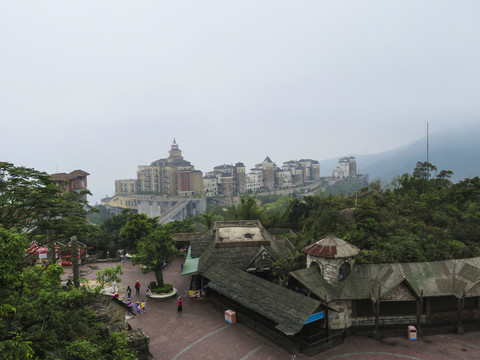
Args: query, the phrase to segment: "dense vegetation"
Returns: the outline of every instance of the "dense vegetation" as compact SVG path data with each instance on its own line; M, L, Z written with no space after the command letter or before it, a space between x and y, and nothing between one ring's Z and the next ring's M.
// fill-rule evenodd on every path
M104 254L108 251L111 257L119 250L125 250L131 253L136 253L140 242L157 230L162 229L166 231L171 238L176 233L193 231L192 222L188 220L182 221L173 221L164 225L159 224L157 218L149 218L144 214L138 214L126 209L119 214L111 216L103 221L100 226L94 226L95 230L90 233L90 237L86 242L91 250L96 253Z
M87 306L98 297L98 292L75 287L71 285L62 286L61 279L63 268L52 261L46 265L32 265L25 253L30 242L34 240L41 244L48 244L54 241L67 242L74 235L84 242L94 230L86 221L86 215L81 198L74 194L61 194L59 188L53 184L48 174L2 162L0 166L0 287L2 291L2 299L0 307L0 358L6 359L129 359L133 356L127 352L125 339L119 334L109 334L100 323L93 322L94 313Z
M429 261L476 256L480 254L480 178L468 179L453 185L449 179L452 174L450 171L437 171L436 167L428 163L418 163L412 174L404 174L396 178L389 188L382 189L376 181L361 194L347 197L329 196L325 198L310 197L301 201L294 201L288 214L288 225L300 233L304 246L312 239L320 239L326 235L333 234L358 246L362 251L359 261L376 263L385 262L404 262ZM353 213L354 221L347 221L345 212L340 211L349 207Z
M104 224L102 223L113 215L108 209L105 205L99 204L101 205L98 205L94 206L94 211L91 212L89 218L90 218L90 222L94 224L99 225Z
M102 255L108 252L109 256L115 256L119 250L128 252L133 255L132 260L132 264L141 264L143 272L153 271L157 281L156 287L164 287L163 274L164 265L170 264L181 252L176 249L173 235L176 233L193 232L192 224L189 220L181 221L174 221L163 225L159 223L157 218L149 218L144 214L140 214L134 213L125 209L122 213L110 217L104 220L100 226L96 226L96 230L86 242L91 250Z
M176 221L163 225L159 224L156 218L153 223L143 214L141 215L145 217L143 220L135 219L127 222L120 232L121 235L131 240L135 239L135 246L131 264L142 264L144 271L153 271L157 282L156 287L161 288L165 286L163 279L163 270L165 266L169 264L178 256L182 254L179 250L175 248L175 242L173 236L175 233L186 232L191 232L193 229L188 221Z
M228 210L209 208L217 219L259 219L267 227L283 227L290 228L299 234L295 244L299 250L314 241L319 240L329 235L337 236L359 247L362 251L358 258L359 262L377 263L429 261L480 256L480 179L477 177L454 184L449 180L453 172L444 170L438 172L436 167L426 162L419 162L412 174L404 174L397 177L390 185L383 189L378 180L351 195L336 195L324 193L320 195L291 198L284 196L269 199L242 197Z
M468 179L453 185L449 179L451 172L447 171L436 172L436 167L428 163L418 163L412 174L404 174L396 178L388 188L382 189L377 181L364 189L363 193L352 196L307 197L302 201L292 201L287 223L299 233L304 246L312 239L319 239L331 233L358 246L362 251L359 261L368 262L403 262L428 261L475 256L479 255L480 226L478 220L480 205L480 178ZM344 210L350 208L355 221L347 221Z

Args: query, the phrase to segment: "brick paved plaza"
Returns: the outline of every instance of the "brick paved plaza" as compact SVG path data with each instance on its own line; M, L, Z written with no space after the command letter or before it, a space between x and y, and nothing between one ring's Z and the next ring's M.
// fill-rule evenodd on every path
M213 307L211 302L188 298L189 277L180 277L180 260L177 260L164 271L165 282L173 284L184 300L183 313L177 315L176 306L176 297L165 300L151 300L147 306L147 312L138 317L134 317L128 321L133 328L142 328L150 337L150 350L157 360L212 359L260 360L277 359L292 360L292 355L241 324L231 325L225 322L223 313ZM389 338L379 342L366 337L348 337L343 345L310 358L302 354L296 354L295 360L337 360L363 360L367 359L380 360L410 359L415 360L480 359L480 333L469 333L463 336L449 335L426 337L418 341L409 341L405 338ZM139 279L142 286L140 295L144 297L147 284L155 279L153 273L143 274L138 266L133 267L127 259L122 265L124 273L119 288L120 297L126 297L126 288L128 284L133 288L132 301L137 301L133 284ZM88 279L95 279L95 272L86 275ZM98 263L99 268L103 268L112 264Z

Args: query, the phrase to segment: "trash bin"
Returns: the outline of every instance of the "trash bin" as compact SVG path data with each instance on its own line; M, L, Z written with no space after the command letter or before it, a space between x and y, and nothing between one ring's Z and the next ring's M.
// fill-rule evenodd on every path
M408 326L407 335L408 339L411 340L417 340L417 331L415 327L413 326Z
M236 313L234 311L230 310L226 310L225 313L225 321L231 324L235 324L236 322Z

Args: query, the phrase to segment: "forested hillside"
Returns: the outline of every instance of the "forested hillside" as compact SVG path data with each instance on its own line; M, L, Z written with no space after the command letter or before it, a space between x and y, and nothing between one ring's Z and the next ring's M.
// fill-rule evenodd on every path
M428 162L419 162L411 174L406 173L396 177L390 186L383 188L379 181L372 182L369 186L349 196L339 195L322 195L288 199L284 195L271 203L256 201L252 198L242 197L229 211L213 210L210 214L215 220L242 219L259 219L267 228L276 227L289 227L299 235L295 241L298 250L311 243L331 234L352 243L362 250L357 262L368 263L411 262L429 261L480 256L480 177L469 178L454 184L450 179L454 173L448 170L439 170Z
M285 216L285 224L299 233L301 241L298 248L331 234L344 239L358 246L362 251L358 261L376 263L429 261L480 256L480 178L466 179L455 184L450 181L451 171L437 171L436 167L428 163L418 163L412 174L404 174L396 178L390 187L383 190L378 182L374 182L360 194L349 196L307 197L302 200L293 200ZM348 221L348 213L354 216L354 221Z

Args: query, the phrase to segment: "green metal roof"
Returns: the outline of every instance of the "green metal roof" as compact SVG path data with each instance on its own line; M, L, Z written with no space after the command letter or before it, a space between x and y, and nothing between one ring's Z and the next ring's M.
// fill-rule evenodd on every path
M187 254L187 256L184 263L183 269L181 273L182 277L184 275L194 275L198 274L197 269L198 271L199 258L192 258L191 255L191 247L189 247Z
M199 261L199 258L195 258L193 259L186 259L184 264L183 269L181 273L182 277L184 275L196 275L197 273Z
M325 280L316 267L312 267L291 272L290 275L319 297L327 301L338 300L368 299L377 294L380 286L380 297L385 297L395 288L404 282L412 291L412 295L418 298L423 290L423 297L452 296L461 297L464 290L467 297L480 296L480 258L417 263L383 264L373 264L355 265L346 279L335 284L330 284Z

